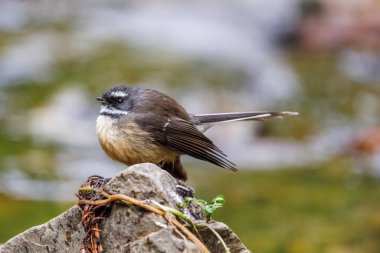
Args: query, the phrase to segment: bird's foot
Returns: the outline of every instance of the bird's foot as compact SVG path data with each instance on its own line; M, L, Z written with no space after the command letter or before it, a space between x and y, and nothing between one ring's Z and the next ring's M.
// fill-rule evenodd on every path
M190 186L186 186L183 182L179 181L178 180L178 184L176 186L176 193L184 199L188 197L192 197L193 199L195 190L191 187Z

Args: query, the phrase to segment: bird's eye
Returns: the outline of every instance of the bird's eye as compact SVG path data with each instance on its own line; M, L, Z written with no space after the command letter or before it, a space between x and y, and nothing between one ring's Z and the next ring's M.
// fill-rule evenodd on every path
M122 98L118 98L117 101L119 103L123 103L124 99Z

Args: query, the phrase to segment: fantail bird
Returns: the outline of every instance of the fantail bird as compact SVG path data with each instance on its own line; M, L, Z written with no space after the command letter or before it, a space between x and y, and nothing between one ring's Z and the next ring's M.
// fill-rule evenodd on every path
M235 164L228 160L226 155L208 138L203 134L201 129L205 130L215 123L238 121L259 120L298 114L297 112L252 112L205 114L190 114L174 99L156 90L122 85L111 89L96 99L102 103L100 113L97 119L96 130L99 141L105 153L113 159L128 165L147 162L155 164L168 172L174 177L183 181L187 181L187 174L180 161L180 156L185 154L203 160L232 171L237 171Z

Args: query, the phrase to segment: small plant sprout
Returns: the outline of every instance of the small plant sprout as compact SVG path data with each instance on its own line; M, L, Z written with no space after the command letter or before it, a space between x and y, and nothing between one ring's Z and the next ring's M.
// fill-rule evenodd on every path
M224 203L225 203L225 199L223 195L218 195L210 202L212 203L207 203L207 201L200 199L196 200L197 204L199 204L203 209L208 220L209 219L210 219L212 214L214 213L216 209L223 207Z

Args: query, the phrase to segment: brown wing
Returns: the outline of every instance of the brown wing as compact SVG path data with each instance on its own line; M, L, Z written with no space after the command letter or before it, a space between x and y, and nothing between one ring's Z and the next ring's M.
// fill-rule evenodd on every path
M228 169L233 171L237 171L233 163L227 159L227 157L219 148L214 145L212 141L202 134L194 125L187 121L177 118L172 118L166 122L162 130L165 136L166 141L165 146L171 149L181 153L186 154L199 159L204 160L219 166L223 168Z

